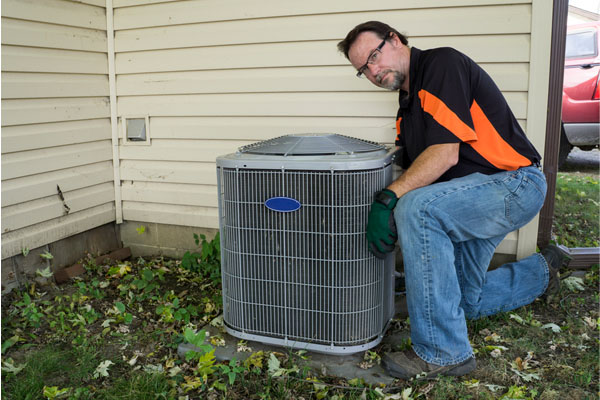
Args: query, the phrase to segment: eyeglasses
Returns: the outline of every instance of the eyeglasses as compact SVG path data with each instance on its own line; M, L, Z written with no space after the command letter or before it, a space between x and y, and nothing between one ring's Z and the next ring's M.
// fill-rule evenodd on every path
M383 41L370 53L366 63L358 69L358 71L356 75L358 78L361 78L367 69L369 64L373 64L377 63L382 48L385 44L388 37L390 36L391 32L388 32L384 37Z

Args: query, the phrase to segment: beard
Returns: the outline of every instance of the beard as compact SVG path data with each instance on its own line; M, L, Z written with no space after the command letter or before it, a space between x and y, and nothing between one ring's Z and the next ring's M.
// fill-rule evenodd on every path
M380 87L382 87L391 91L396 91L400 89L405 82L406 76L400 72L393 70L389 69L381 72L376 76L376 81ZM384 82L381 80L388 74L392 75L391 79L389 78Z

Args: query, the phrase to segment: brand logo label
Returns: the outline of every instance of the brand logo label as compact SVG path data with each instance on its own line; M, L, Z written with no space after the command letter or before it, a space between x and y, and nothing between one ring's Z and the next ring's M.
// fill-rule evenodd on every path
M301 203L296 200L292 198L286 197L274 197L266 200L264 204L268 208L274 211L281 212L292 212L297 210L301 208Z

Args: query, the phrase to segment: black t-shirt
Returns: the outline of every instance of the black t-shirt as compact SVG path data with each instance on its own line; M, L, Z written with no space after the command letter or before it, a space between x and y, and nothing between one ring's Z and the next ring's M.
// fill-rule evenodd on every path
M524 133L500 91L487 73L467 56L451 48L440 48L422 51L411 47L409 93L401 90L396 125L398 134L395 144L404 148L403 165L405 169L430 145L448 143L460 143L459 162L437 180L445 181L477 172L491 174L507 170L513 170L539 162L541 157Z

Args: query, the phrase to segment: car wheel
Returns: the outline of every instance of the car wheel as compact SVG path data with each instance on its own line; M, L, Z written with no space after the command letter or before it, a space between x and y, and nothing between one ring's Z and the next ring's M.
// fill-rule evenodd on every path
M559 147L558 164L558 170L564 164L569 154L573 147L568 140L564 128L564 126L561 122L561 130Z

